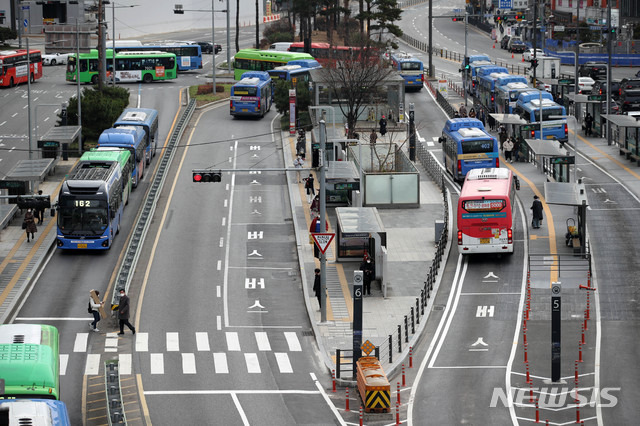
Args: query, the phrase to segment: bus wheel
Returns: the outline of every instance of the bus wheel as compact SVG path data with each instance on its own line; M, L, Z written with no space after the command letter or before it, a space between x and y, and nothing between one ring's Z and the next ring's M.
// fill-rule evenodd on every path
M151 83L153 79L153 76L152 78L151 74L148 73L143 76L143 82L146 83Z
M93 85L97 85L98 83L99 76L97 74L91 77L91 82Z

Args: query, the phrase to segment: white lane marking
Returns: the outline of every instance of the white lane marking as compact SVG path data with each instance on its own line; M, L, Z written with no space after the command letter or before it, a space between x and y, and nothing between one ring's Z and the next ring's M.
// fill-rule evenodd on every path
M342 417L335 406L332 401L325 392L322 385L320 383L314 373L309 373L318 391L322 396L327 404L330 408L339 424L343 426L346 426L347 424Z
M135 350L138 352L148 352L148 333L144 332L138 332L137 334L136 332L136 337Z
M261 372L261 371L257 355L256 353L245 353L244 355L248 373L256 374Z
M119 374L122 375L131 375L132 373L132 355L130 354L119 354Z
M182 353L182 366L183 374L196 374L195 355L194 353Z
M179 333L175 332L167 332L166 335L166 350L169 351L179 351Z
M225 248L223 283L223 287L224 299L223 297L224 323L225 327L229 327L229 317L228 294L228 289L229 267L228 269L230 254L230 244L227 244ZM234 197L235 179L236 173L231 173L231 184L229 188L229 196L231 201L229 205L228 215L227 216L229 225L232 225L233 201ZM238 143L237 139L234 143L234 159L232 168L235 168L237 163L237 153ZM231 235L231 226L228 226L226 235L227 237L227 241L230 241Z
M228 351L241 351L239 342L238 333L236 332L225 332L226 336L227 346Z
M163 354L161 353L151 353L150 356L150 374L164 374L164 361Z
M74 344L73 352L86 352L87 350L88 338L88 333L78 333L77 332L76 337Z
M217 263L217 270L219 271L221 270L221 266L222 264L221 260L218 260ZM220 297L219 294L218 297ZM218 288L219 289L219 285ZM217 291L219 292L219 290Z
M200 351L210 351L210 348L208 332L195 332L196 336L197 350Z
M244 425L249 426L250 424L246 415L237 397L236 393L231 393L231 396L242 420Z
M68 364L69 356L68 354L60 354L60 364L59 362L60 375L65 375Z
M217 374L227 374L229 373L227 361L227 357L226 353L213 353L213 355L215 371Z
M216 328L219 332L221 330L222 326L222 319L220 315L219 314L216 318L217 325Z
M221 286L217 285L219 286L216 286L216 297L220 298L221 296Z
M294 332L285 332L284 334L288 344L290 352L291 351L302 351L301 346L296 333Z
M255 332L255 337L257 342L258 348L261 351L271 351L271 349L267 334L266 332Z
M276 360L280 371L280 373L293 373L293 370L288 356L287 353L275 353Z
M88 354L85 366L85 370L84 374L87 375L97 375L99 370L100 362L100 354Z

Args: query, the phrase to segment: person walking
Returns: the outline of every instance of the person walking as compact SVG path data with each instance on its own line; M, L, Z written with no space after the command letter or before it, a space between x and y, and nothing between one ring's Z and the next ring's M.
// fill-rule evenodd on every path
M476 118L476 113L474 108L473 107L469 110L468 117L471 118Z
M301 180L300 170L304 167L304 161L300 155L298 155L294 161L293 164L295 169L297 169L297 182L299 183L303 182Z
M499 130L498 129L499 134L500 150L503 150L503 145L507 138L507 133L506 129L504 125L500 125Z
M371 258L367 255L365 259L360 265L360 268L363 272L363 295L371 295L371 282L374 278L375 274L375 269Z
M104 303L105 302L95 303L93 299L90 294L90 297L88 307L89 311L93 316L94 320L90 323L89 322L89 327L95 332L101 331L97 328L97 324L101 319L99 310ZM99 291L95 290L96 296L99 296Z
M124 335L124 326L127 325L134 335L137 332L134 326L130 324L129 320L130 312L130 302L129 298L126 294L124 289L120 289L120 297L118 309L119 317L119 323L120 331L117 335Z
M513 138L510 137L504 141L503 145L505 160L505 162L509 162L511 163L513 162L512 157L512 152L514 148Z
M387 130L387 120L384 114L379 121L379 125L381 136L383 136L386 134Z
M465 106L464 103L462 103L460 104L459 113L462 118L468 117L467 116L467 111Z
M35 210L35 217L37 221L38 226L39 225L43 222L44 218L44 212L45 208L41 206L44 203L38 203L38 207ZM42 196L43 195L43 191L39 190L37 195Z
M310 209L311 212L313 217L319 217L320 215L320 201L319 194L316 194L311 204Z
M322 271L318 268L315 268L314 272L315 274L314 281L313 290L318 301L319 306L321 309L321 277L320 272Z
M304 179L305 183L305 187L307 196L307 201L309 205L312 201L315 195L314 178L312 174L310 174L309 177Z
M592 130L593 122L594 120L592 115L588 112L587 113L584 120L585 124L585 136L592 136Z
M489 113L488 114L487 120L490 130L493 131L495 130L495 120L493 116Z
M513 142L514 146L512 153L513 158L515 162L519 162L520 160L520 142L519 138L513 138Z
M486 126L486 119L484 109L481 107L480 107L477 114L477 118L482 122L483 126Z
M35 217L33 212L31 208L28 208L25 214L23 224L23 229L25 229L27 237L27 242L30 242L30 238L29 235L31 235L31 239L35 239L34 234L38 230L35 221Z
M539 228L543 218L543 207L542 203L537 195L534 195L533 205L529 208L532 210L532 226L535 230Z
M377 134L375 130L376 129L372 129L371 134L370 132L369 138L370 144L376 144L377 140Z

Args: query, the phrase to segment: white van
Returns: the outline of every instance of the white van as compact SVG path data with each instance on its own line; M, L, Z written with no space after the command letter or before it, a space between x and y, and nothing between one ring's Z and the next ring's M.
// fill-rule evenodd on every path
M290 42L277 42L270 45L269 50L282 51L288 51L289 47L294 43Z

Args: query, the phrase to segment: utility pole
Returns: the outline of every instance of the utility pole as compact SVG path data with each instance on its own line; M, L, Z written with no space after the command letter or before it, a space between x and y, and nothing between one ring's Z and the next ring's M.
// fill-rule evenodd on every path
M608 30L607 45L608 58L607 75L607 81L606 104L606 114L610 114L611 90L611 72L612 40L613 30L611 19L611 1L607 1L607 23L609 31ZM611 130L611 124L610 120L606 120L606 125L607 141L608 145L612 145Z
M537 89L537 73L536 75L537 63L537 30L538 10L538 6L534 2L534 8L533 31L533 57L534 59L532 65L532 79L533 87ZM542 105L540 108L542 112ZM542 113L541 116L542 119ZM542 133L541 136L542 138Z
M467 41L468 29L468 11L465 7L465 16L464 20L465 28L465 47L463 64L462 69L463 67L463 84L464 100L465 108L467 105L467 74L465 68L467 62L468 54L468 45Z
M319 180L320 202L320 232L326 232L326 217L325 213L326 207L325 170L325 166L324 155L326 147L326 124L324 120L319 121L319 137L320 141L319 160ZM326 322L326 255L319 250L320 254L321 284L321 321L322 323Z
M99 61L98 88L102 92L104 83L106 80L106 44L104 26L104 17L103 0L99 0L98 11L98 32L99 50L98 48L99 56Z
M577 8L576 17L576 42L575 46L576 50L575 59L575 76L574 93L577 94L579 93L579 87L578 83L579 75L578 77L579 61L579 18L580 4L580 0L577 0L576 3Z
M433 77L433 67L432 54L433 50L432 39L433 18L432 7L432 0L429 0L429 13L428 11L429 17L429 50L428 54L429 62L429 77Z

